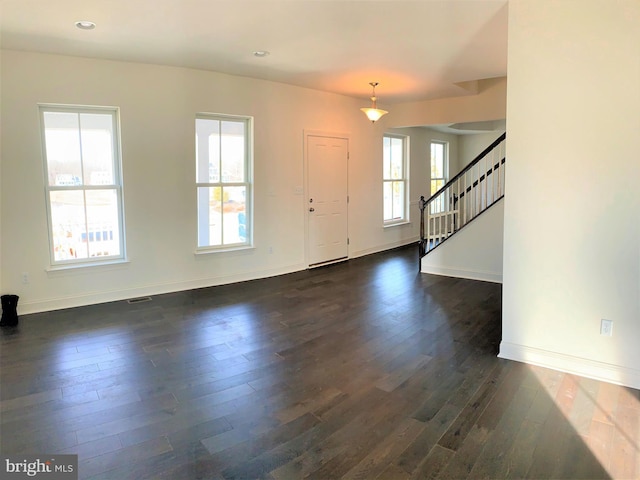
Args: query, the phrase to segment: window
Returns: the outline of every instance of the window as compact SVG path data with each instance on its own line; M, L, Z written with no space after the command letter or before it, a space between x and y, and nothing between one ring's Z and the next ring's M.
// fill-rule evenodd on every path
M448 144L445 142L432 141L431 144L431 159L430 164L431 194L432 196L441 188L446 184L448 175ZM446 207L446 199L443 193L431 203L431 213L437 213L445 211Z
M251 197L252 193L251 172L251 118L222 115L209 115L201 114L196 117L196 177L198 232L198 249L204 250L233 248L251 245Z
M407 184L407 137L387 134L383 138L383 201L384 223L389 224L404 222L408 221L407 206L408 187Z
M40 109L46 182L46 193L51 256L52 265L97 263L106 260L125 259L122 196L122 185L118 112L117 108L61 106L43 106Z

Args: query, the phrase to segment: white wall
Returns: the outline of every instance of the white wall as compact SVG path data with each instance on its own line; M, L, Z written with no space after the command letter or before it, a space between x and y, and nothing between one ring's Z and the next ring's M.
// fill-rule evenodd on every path
M345 133L350 135L349 186L349 215L350 257L357 256L416 241L419 217L414 215L410 226L382 228L382 135L389 126L404 122L403 107L371 125L359 110L366 98L356 99L282 84L191 69L2 50L1 83L1 169L1 292L20 294L20 313L25 313L218 284L299 270L307 267L304 250L305 196L295 194L296 187L304 185L303 158L303 129ZM83 268L48 273L49 254L37 103L103 105L120 106L123 159L125 216L129 264ZM255 116L255 249L238 252L194 256L196 238L194 132L194 118L197 111ZM434 123L445 123L452 112L459 112L456 121L482 120L503 106L504 100L488 101L498 96L495 92L488 99L485 91L477 96L450 99L451 109L444 109L443 118L431 113ZM29 273L29 285L22 284L22 272ZM448 102L443 99L437 103L440 109Z
M459 135L458 152L459 171L469 164L501 135L506 132L502 131L463 135Z
M509 26L507 126L508 136L504 230L503 337L500 355L640 388L640 187L640 27L640 3L636 0L511 0L509 6ZM599 334L601 318L614 320L613 337L606 337Z
M500 283L502 282L503 262L503 234L504 200L500 200L485 211L453 236L422 259L421 266L421 272L426 273Z
M478 82L479 88L478 94L453 98L438 99L394 105L393 110L389 116L388 122L395 127L408 127L422 125L434 125L456 123L481 122L504 119L506 112L506 102L507 80L505 76L500 78L486 79Z

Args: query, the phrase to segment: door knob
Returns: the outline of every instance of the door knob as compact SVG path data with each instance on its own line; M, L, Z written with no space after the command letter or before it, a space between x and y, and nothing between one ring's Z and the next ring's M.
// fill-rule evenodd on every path
M309 212L314 212L315 210L312 206L309 210Z

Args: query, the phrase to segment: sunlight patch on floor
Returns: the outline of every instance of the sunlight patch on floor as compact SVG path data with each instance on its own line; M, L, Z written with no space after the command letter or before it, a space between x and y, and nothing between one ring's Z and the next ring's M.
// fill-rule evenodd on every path
M559 409L599 462L613 479L640 479L640 396L637 390L531 365L529 367Z

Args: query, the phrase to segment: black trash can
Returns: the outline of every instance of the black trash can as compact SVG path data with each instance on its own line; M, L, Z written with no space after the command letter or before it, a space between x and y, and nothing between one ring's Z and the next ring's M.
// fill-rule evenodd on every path
M18 319L17 308L19 296L17 295L3 295L0 297L2 308L2 316L0 322L0 327L12 327L18 325Z

